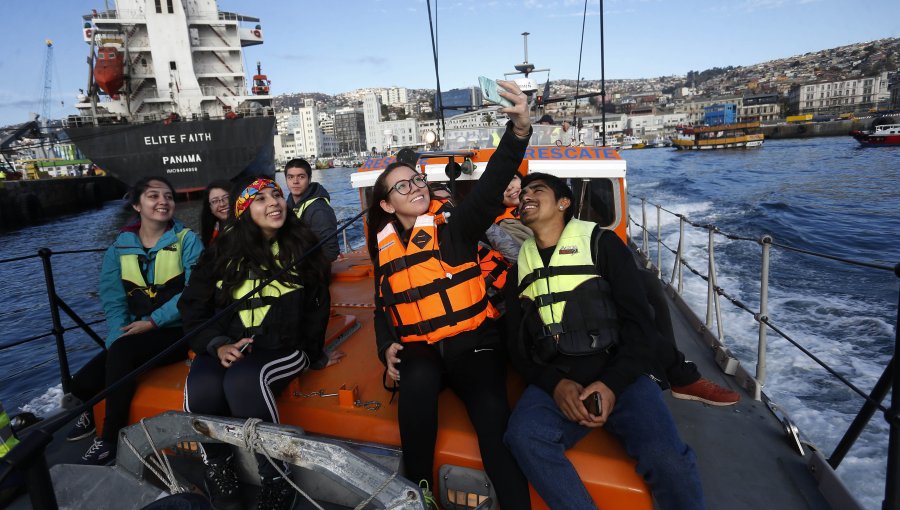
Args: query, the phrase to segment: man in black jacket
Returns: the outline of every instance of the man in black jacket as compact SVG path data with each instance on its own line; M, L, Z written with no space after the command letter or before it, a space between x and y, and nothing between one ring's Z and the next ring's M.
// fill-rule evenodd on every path
M327 190L318 183L312 181L311 166L305 159L296 158L289 161L285 167L285 179L291 194L287 197L287 207L292 210L297 216L307 224L320 240L328 238L321 248L323 254L329 262L333 262L339 255L339 246L337 238L334 234L337 226L336 214L330 204L330 196Z
M525 475L552 509L585 509L596 508L575 470L563 453L594 428L603 427L617 437L637 463L637 471L643 475L661 509L704 509L705 503L693 452L680 438L656 381L665 376L665 366L656 351L663 340L654 327L653 315L630 251L615 234L589 222L572 219L572 192L561 179L545 174L529 174L522 182L520 218L536 235L522 246L518 262L507 277L507 320L510 359L529 384L511 416L505 439Z

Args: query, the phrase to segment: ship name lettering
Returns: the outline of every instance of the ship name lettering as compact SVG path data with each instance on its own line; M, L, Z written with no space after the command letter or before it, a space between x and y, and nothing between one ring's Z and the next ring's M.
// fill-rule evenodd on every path
M144 141L145 145L155 145L172 144L177 143L176 135L172 135L150 136L144 136Z
M162 161L164 165L173 164L196 163L202 162L201 154L188 154L186 155L163 156Z
M180 134L180 142L182 143L186 142L190 143L208 141L212 141L211 133L202 133Z

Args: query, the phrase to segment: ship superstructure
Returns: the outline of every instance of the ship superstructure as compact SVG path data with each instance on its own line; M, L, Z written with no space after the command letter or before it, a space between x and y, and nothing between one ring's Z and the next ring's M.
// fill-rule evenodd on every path
M116 0L114 9L92 12L84 16L83 39L89 46L89 83L86 94L81 94L76 106L80 114L69 119L69 134L82 151L99 166L129 184L145 174L167 174L179 190L198 189L214 178L232 178L243 171L268 174L274 170L272 159L272 133L274 122L267 78L263 75L266 87L246 85L242 47L262 44L264 35L258 18L218 10L216 0Z

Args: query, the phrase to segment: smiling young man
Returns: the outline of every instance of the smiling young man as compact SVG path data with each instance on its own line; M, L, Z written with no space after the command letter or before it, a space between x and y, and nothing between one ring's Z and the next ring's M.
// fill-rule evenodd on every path
M692 449L680 440L672 417L661 396L661 389L649 374L664 375L657 349L664 341L654 328L653 315L630 251L614 233L601 229L597 224L573 219L571 189L558 177L536 173L523 178L519 218L534 231L534 238L523 243L518 260L506 279L508 350L513 364L529 384L511 415L505 439L521 469L551 509L587 509L596 508L565 452L594 428L602 427L618 438L637 463L637 471L644 477L661 509L702 509L706 507ZM588 402L599 396L599 411L588 412Z
M323 253L328 261L332 262L338 257L339 251L338 238L332 234L336 231L337 223L335 212L330 204L330 196L326 189L318 183L312 181L311 166L305 159L296 158L289 161L285 167L285 173L286 181L290 194L287 198L287 207L293 210L296 215L307 224L320 240L328 238L321 247Z

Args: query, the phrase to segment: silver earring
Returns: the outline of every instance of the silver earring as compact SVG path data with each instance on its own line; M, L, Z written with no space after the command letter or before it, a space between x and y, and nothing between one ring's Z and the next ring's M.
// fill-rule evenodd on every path
M564 208L563 206L559 206L559 210L561 210L561 212Z

